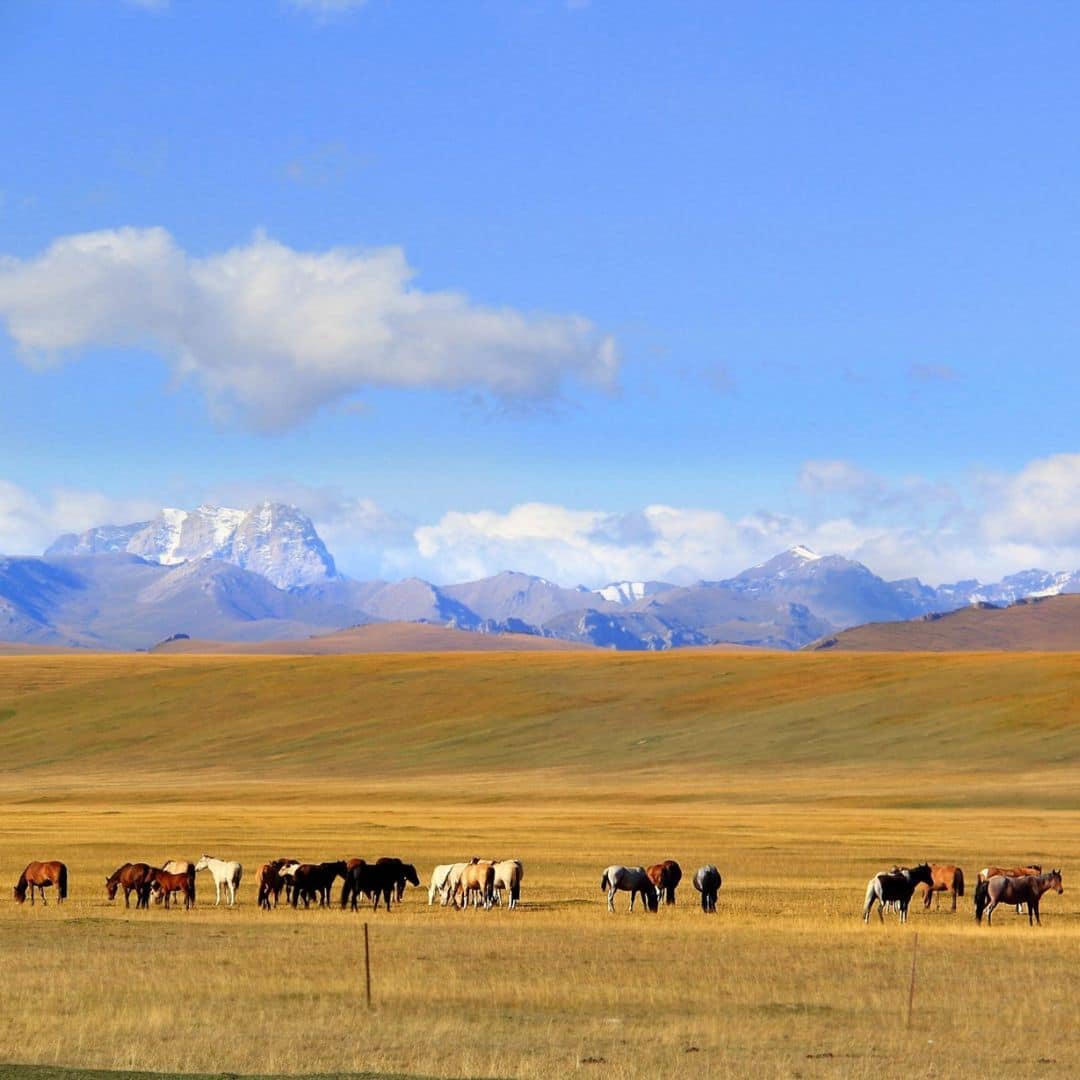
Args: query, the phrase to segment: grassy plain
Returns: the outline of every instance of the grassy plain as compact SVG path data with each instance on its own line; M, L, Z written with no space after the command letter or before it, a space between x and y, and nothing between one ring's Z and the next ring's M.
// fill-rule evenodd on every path
M1034 1067L1079 1074L1080 942L1080 658L1074 655L764 655L702 652L652 656L575 654L318 657L16 657L0 659L0 870L12 880L29 858L62 857L72 870L72 899L63 907L20 907L0 896L0 960L8 976L0 1016L0 1060L50 1066L202 1073L386 1072L436 1076L693 1075L829 1076L940 1075ZM255 910L252 871L265 858L402 855L422 868L473 854L518 855L527 865L522 908L513 914L432 910L417 890L392 914ZM1041 931L1008 912L991 931L974 925L969 894L958 913L914 911L907 928L861 924L865 881L880 867L923 859L960 862L970 874L990 859L1028 859L1064 866L1065 895L1046 897ZM134 912L106 903L101 877L121 862L196 856L204 850L241 859L248 871L237 910L214 909L206 880L195 912ZM702 916L687 885L674 911L608 915L597 885L609 861L644 862L674 856L687 871L713 860L725 874L718 915ZM371 924L375 1008L364 1008L361 922ZM920 934L914 1023L905 1025L913 936Z

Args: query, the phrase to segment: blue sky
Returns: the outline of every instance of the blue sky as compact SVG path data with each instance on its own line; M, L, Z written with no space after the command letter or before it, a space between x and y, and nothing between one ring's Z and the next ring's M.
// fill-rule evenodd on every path
M1058 4L651 3L608 0L146 2L10 0L0 11L0 123L0 551L32 553L59 531L207 501L244 505L266 496L293 501L312 514L346 572L452 580L513 567L573 583L646 576L688 579L726 575L796 542L857 557L885 576L994 577L1029 566L1080 567L1080 455L1075 430L1080 149L1075 118L1080 12Z

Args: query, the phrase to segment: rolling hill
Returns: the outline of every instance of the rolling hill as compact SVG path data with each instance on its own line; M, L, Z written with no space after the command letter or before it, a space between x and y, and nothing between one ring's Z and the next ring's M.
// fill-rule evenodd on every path
M949 613L900 622L866 624L826 637L806 647L811 650L852 651L917 651L940 652L971 651L1080 651L1080 594L1025 599L1003 608L985 604L978 604Z

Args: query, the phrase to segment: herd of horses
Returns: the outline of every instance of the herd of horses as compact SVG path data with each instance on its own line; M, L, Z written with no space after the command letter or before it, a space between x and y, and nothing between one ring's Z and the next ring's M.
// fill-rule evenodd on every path
M914 867L895 867L871 877L866 890L863 917L866 923L877 903L879 920L884 921L884 912L888 906L898 911L900 923L906 922L909 904L916 889L921 883L924 887L923 906L929 908L932 895L939 899L942 891L952 894L952 911L956 912L957 896L964 896L964 874L959 866L922 863ZM988 866L979 870L974 897L975 919L981 924L984 913L991 926L993 911L1002 903L1015 906L1018 914L1026 908L1030 925L1041 924L1039 909L1040 899L1048 891L1063 892L1061 869L1053 869L1044 873L1040 864L1010 867Z
M415 866L395 857L382 857L371 863L358 858L317 863L282 857L260 865L256 877L258 907L267 910L277 907L284 893L286 905L331 907L333 885L341 878L340 907L357 911L364 898L374 910L402 901L408 885L421 885ZM195 905L197 873L208 870L215 886L215 905L234 905L243 872L241 863L203 855L196 863L175 859L157 867L144 863L125 863L104 879L106 894L111 902L122 889L126 908L134 892L137 909L148 909L152 899L168 908L182 899L185 910ZM429 878L428 903L460 909L501 907L505 896L508 910L518 907L524 870L520 859L490 860L473 857L470 861L437 865ZM906 922L911 899L919 885L924 886L924 908L943 893L952 894L952 912L965 892L965 876L959 866L922 863L913 867L895 866L869 879L862 917L867 923L876 904L881 922L886 908L898 911L900 923ZM1029 925L1040 924L1040 899L1047 891L1063 892L1061 869L1044 872L1039 864L1008 867L988 866L979 871L974 896L976 922L992 925L993 912L1003 903L1028 912ZM600 884L611 913L618 892L629 892L629 912L640 896L643 910L655 913L661 905L674 905L683 874L679 863L670 859L646 867L615 864L604 869ZM64 862L29 862L14 887L14 900L34 904L36 895L45 903L45 888L55 888L58 902L68 898L68 871ZM715 913L722 877L715 865L700 866L691 879L705 913Z

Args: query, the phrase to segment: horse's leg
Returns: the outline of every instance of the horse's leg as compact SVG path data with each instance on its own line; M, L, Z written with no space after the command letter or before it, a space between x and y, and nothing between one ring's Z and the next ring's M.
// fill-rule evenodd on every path
M955 884L952 890L952 905L951 909L954 914L957 909L957 898L958 896Z
M998 903L998 900L992 900L986 905L985 914L988 926L992 925L992 914Z
M614 898L616 894L615 887L610 887L608 894L608 911L614 913L615 909L614 904Z
M1039 916L1039 905L1038 900L1033 900L1028 902L1029 926L1032 926L1032 915L1034 915L1035 922L1041 927L1041 920Z

